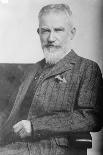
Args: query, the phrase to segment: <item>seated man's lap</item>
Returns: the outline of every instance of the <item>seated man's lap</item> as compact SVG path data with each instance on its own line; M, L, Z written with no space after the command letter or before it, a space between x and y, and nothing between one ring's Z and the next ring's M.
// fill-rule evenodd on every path
M65 149L51 142L41 141L43 142L37 143L15 143L7 145L4 147L0 147L0 155L68 155L69 151L70 150L65 150Z
M19 143L12 143L14 144L10 144L3 147L0 147L0 155L29 155L29 150L28 152L27 144Z

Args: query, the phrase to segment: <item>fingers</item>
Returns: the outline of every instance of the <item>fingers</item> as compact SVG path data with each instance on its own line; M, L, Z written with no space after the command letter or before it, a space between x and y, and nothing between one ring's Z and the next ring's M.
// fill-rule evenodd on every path
M14 130L14 132L22 138L25 138L27 135L27 131L26 133L25 129L21 123L20 122L18 123L17 124L13 126Z
M21 138L25 138L27 135L26 131L25 131L23 127L19 132L20 133L18 133Z
M22 138L29 136L31 136L31 122L27 120L23 120L19 122L14 125L13 128L14 132L20 136Z
M23 126L21 122L19 122L13 126L14 132L17 133L21 130L22 130Z

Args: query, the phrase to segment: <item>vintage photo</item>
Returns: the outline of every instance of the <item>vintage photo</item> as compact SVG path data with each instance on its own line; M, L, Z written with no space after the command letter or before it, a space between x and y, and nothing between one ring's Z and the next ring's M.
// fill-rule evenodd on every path
M0 0L0 43L1 41L0 50L0 155L98 155L102 154L103 126L103 59L102 48L103 36L102 31L103 13L102 15L103 3L101 0L60 0L55 1L53 0L36 1L32 0Z

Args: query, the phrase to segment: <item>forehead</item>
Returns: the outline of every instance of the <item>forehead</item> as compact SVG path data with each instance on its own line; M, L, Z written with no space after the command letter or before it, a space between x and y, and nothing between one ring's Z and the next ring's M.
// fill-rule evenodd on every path
M63 26L67 26L69 21L69 17L63 12L49 12L48 14L46 13L41 16L39 20L39 26L42 27L44 26L49 27L56 27Z

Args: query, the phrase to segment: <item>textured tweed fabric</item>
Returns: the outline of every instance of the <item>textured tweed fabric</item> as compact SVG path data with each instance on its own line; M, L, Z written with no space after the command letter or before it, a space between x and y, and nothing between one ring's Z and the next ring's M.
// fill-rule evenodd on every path
M24 145L20 144L21 148L17 149L18 148L17 143L6 145L5 149L4 147L1 152L5 152L8 147L9 151L15 148L17 152L13 154L24 155L56 155L65 155L70 153L69 137L71 133L81 132L85 132L96 131L100 130L101 124L101 114L102 108L101 104L102 92L102 84L103 86L102 76L98 65L94 62L78 56L73 50L70 53L55 65L51 67L45 64L44 60L36 64L30 72L22 84L15 100L13 109L7 121L1 130L1 144L6 136L6 142L10 137L10 132L12 132L12 128L13 124L17 123L19 120L24 118L23 115L25 115L25 118L31 121L32 125L32 136L28 141L30 142ZM32 96L27 97L28 90L30 94L30 89L33 90ZM23 106L25 109L26 105L29 111L23 112ZM35 81L32 85L33 88L30 87L32 81ZM5 153L12 155L12 150L10 153ZM13 138L12 136L11 140L12 142ZM14 138L16 142L18 140Z

